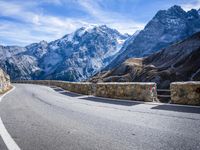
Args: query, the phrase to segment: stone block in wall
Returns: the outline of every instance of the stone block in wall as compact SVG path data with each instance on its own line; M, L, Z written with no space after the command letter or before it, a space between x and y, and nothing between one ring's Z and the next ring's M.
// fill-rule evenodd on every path
M200 105L200 82L198 81L195 82L191 81L192 82L177 82L171 83L170 87L171 93L171 103L179 104L196 105Z

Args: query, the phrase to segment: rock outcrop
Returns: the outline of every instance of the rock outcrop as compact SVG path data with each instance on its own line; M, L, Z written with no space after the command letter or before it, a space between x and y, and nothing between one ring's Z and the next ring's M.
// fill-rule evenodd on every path
M2 94L11 88L10 82L10 78L1 68L0 71L0 94Z

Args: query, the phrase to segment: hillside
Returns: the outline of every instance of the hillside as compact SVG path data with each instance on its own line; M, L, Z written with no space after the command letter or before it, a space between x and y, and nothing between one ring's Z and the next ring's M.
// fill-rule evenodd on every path
M190 80L199 81L200 79L200 31L192 36L181 42L172 45L156 53L144 58L132 58L127 60L123 63L117 67L109 71L103 72L91 78L90 81L95 82L125 82L156 82L159 88L169 88L170 82L177 81L192 81Z

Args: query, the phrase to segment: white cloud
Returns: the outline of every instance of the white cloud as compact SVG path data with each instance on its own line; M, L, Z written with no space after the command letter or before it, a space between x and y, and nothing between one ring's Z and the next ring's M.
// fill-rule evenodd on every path
M184 10L188 11L192 9L200 9L200 0L196 0L192 2L188 2L186 3L181 5L181 6Z
M6 43L6 40L2 40L3 38L8 40L11 41L13 40L13 44L17 44L18 43L22 45L26 45L31 43L34 42L38 42L42 40L44 40L51 41L61 37L66 34L72 32L78 28L88 23L84 21L71 18L67 18L48 15L46 15L41 12L37 12L31 11L33 7L37 8L37 3L27 3L21 4L14 2L0 1L0 7L2 11L0 11L0 16L8 17L23 23L23 24L18 23L10 21L1 21L0 24L0 37L2 37L0 40L0 44L10 44L10 42ZM55 0L54 2L58 2L59 1ZM47 36L47 35L51 35L52 36Z
M130 18L126 18L118 13L117 12L105 11L101 8L99 4L100 0L76 0L77 4L84 10L91 15L93 19L87 19L89 18L81 19L69 18L58 16L49 15L42 12L42 10L38 9L38 5L42 3L52 3L58 5L60 5L67 1L59 0L42 0L38 2L34 1L24 1L23 3L18 1L12 1L0 0L0 16L11 18L16 21L0 21L0 43L5 45L10 44L15 44L26 45L34 42L38 42L42 40L51 41L59 38L63 36L68 33L72 32L78 28L90 24L105 24L109 26L118 30L123 33L127 33L131 34L138 30L142 29L145 25L142 23L136 22Z
M100 6L101 0L95 0L97 1L89 0L78 0L79 4L89 13L95 18L96 18L97 22L101 24L105 24L111 27L115 28L121 32L122 33L126 33L133 34L135 31L143 29L145 25L144 23L137 22L129 18L127 18L116 12L102 10Z
M36 14L33 18L33 20L32 20L34 24L39 25L41 25L39 16L37 15Z
M41 0L42 3L48 3L52 4L61 5L62 4L62 0Z

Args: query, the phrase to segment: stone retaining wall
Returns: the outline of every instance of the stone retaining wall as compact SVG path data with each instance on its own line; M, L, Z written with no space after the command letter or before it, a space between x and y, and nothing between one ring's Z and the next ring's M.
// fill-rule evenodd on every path
M93 94L92 91L93 93L92 87L92 83L84 82L69 82L65 81L51 80L22 80L20 81L13 81L13 83L22 83L33 84L37 84L51 86L55 86L60 87L66 90L77 93L82 94L88 95L92 95Z
M200 105L200 82L175 82L173 83L172 83L170 87L171 93L171 103L181 104L194 105Z
M95 84L87 82L68 82L64 81L44 80L28 80L26 81L13 81L16 83L24 83L39 84L53 86L57 86L69 91L82 94L89 95L95 95L95 96L111 98L122 99L135 100L153 102L151 101L157 100L156 84L154 83L141 83L132 82L126 83L128 82L120 83L99 83Z
M123 83L117 82L115 83L111 82L112 83L97 83L96 86L96 96L114 98L125 99L132 100L136 100L148 102L156 101L157 99L156 84L154 83L143 83L135 82L130 83L125 82Z

